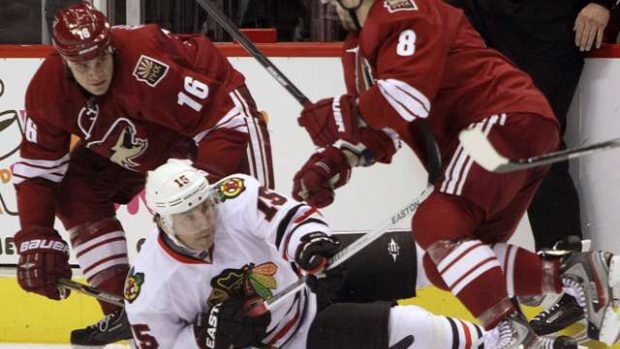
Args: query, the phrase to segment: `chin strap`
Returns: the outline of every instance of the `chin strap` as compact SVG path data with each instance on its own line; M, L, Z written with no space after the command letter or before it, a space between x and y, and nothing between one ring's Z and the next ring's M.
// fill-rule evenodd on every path
M361 26L360 22L356 13L356 10L359 9L362 4L364 0L360 0L358 4L356 6L352 7L346 7L342 2L342 0L337 0L340 6L349 12L350 15L354 23L358 30L361 30Z

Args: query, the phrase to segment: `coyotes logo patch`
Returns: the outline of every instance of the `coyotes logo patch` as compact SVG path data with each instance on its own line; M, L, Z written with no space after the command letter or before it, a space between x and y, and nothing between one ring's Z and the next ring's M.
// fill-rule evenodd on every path
M391 13L393 13L399 11L413 11L418 10L418 8L414 0L385 0L384 3L384 7Z
M167 73L169 69L168 65L153 58L143 55L142 54L136 65L133 72L134 77L139 81L144 82L150 86L154 87L164 78Z
M244 180L240 178L232 177L220 182L217 186L217 190L219 199L223 202L227 199L231 199L236 197L240 195L245 189Z
M257 295L263 299L270 299L273 295L272 290L277 288L277 283L274 277L277 271L277 266L271 262L267 262L256 266L252 263L246 265L239 269L225 269L218 275L211 280L212 291L207 301L210 306L227 300L234 297L252 297Z
M124 298L131 304L139 295L141 290L141 286L144 281L144 273L140 272L136 273L134 268L132 267L129 272L127 278L125 282L124 291Z

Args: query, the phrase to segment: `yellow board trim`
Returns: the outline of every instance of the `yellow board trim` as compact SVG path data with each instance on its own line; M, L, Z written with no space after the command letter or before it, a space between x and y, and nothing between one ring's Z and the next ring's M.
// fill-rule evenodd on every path
M68 343L71 330L84 327L94 323L103 317L98 304L94 298L86 296L73 292L68 299L59 302L50 300L37 295L24 292L18 285L14 277L0 277L0 343ZM415 304L423 307L434 313L460 318L472 321L475 320L452 294L430 287L418 290L418 298L402 300L400 304ZM537 313L539 309L525 308L526 315L531 316ZM597 343L588 343L589 348L602 349L606 347ZM611 348L620 349L620 344Z

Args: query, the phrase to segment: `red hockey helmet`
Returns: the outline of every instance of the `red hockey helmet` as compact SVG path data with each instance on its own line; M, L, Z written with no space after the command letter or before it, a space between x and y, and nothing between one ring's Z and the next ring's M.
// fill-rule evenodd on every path
M97 10L88 3L82 2L58 11L54 19L53 26L52 41L55 48L65 59L72 61L80 61L89 60L101 55L110 44L110 26L105 15L101 12Z

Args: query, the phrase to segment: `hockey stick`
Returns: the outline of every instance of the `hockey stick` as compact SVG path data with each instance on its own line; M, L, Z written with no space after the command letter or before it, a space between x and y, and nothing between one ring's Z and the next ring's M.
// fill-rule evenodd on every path
M241 33L233 22L210 0L196 0L200 6L212 16L231 36L239 42L241 46L263 66L302 106L310 102L308 98L273 64L245 35Z
M414 212L422 201L426 199L433 189L433 185L428 185L422 193L415 199L402 208L397 211L388 219L384 221L377 227L370 232L365 234L333 256L330 260L328 270L338 266L350 258L355 254L383 235L384 231L388 226L397 224ZM74 290L78 292L117 306L124 306L124 300L121 296L101 290L97 288L64 278L58 279L58 285L63 288ZM307 277L306 275L294 283L290 285L274 296L265 302L269 306L273 306L279 303L284 299L305 285Z
M488 171L498 173L503 173L522 170L534 167L556 163L602 151L620 147L620 137L606 141L585 146L567 149L522 159L508 159L497 152L484 133L479 127L471 128L460 132L459 139L466 153L471 156L475 162Z
M199 5L206 11L234 38L239 42L241 46L265 68L276 80L281 85L303 106L311 102L309 99L252 43L222 11L210 0L196 0ZM428 165L429 183L434 183L439 177L441 173L441 158L437 143L428 125L423 119L413 124L416 130L418 130L423 141Z
M74 290L80 293L90 296L94 297L107 303L123 307L124 305L124 298L115 294L111 293L80 283L74 281L69 279L62 278L58 280L58 285L63 288Z
M382 236L388 226L397 224L414 212L417 208L433 191L433 185L429 184L419 196L408 204L392 214L391 216L370 232L368 232L340 251L331 258L326 269L330 270L342 264L358 252ZM308 276L304 276L264 302L256 305L251 311L259 314L276 305L302 288L306 283ZM321 277L323 274L315 275Z

